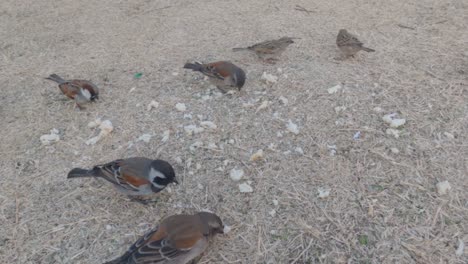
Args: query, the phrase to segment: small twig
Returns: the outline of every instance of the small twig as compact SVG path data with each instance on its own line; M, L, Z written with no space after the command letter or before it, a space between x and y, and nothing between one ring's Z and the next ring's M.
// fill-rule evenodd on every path
M401 24L397 24L397 26L403 28L413 30L415 30L415 28L407 26Z
M302 255L306 253L311 246L313 241L313 239L310 239L310 241L308 245L299 255L296 259L295 258L293 262L290 263L292 264L296 263L302 256Z
M142 13L141 15L156 11L158 11L170 8L171 7L173 6L164 6L166 7L157 8L148 10Z
M415 167L412 167L412 166L400 163L397 162L391 158L386 156L386 155L380 153L372 150L369 150L369 152L377 155L386 160L390 162L391 164L400 166L413 169Z
M296 5L295 10L303 12L304 12L308 13L306 14L315 13L315 11L305 9L305 8L299 5Z
M446 22L449 20L445 19L447 20L442 20L435 23L433 24L441 24Z

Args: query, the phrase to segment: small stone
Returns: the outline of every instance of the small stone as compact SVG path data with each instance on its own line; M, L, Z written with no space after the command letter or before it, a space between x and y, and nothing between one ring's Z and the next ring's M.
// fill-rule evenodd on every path
M399 118L395 118L397 117L397 114L396 113L393 113L385 115L382 118L383 121L390 125L390 127L395 128L397 128L404 125L406 123L406 119Z
M304 155L304 152L302 148L300 147L296 147L295 149L295 153L296 152L299 154Z
M106 230L112 230L112 226L110 225L106 225Z
M181 112L186 111L186 105L183 103L177 103L175 106L176 110L177 110Z
M278 81L278 77L274 75L264 72L263 73L261 77L261 80L267 83L273 84L277 82Z
M191 136L195 135L196 134L200 133L204 131L204 128L200 127L195 126L197 125L189 125L184 127L184 132L185 130L186 135Z
M59 131L56 129L54 128L50 130L50 134L41 135L40 140L43 145L49 145L60 140Z
M328 145L327 147L329 150L330 156L335 156L337 151L337 146L335 145Z
M231 230L231 227L227 225L224 225L223 232L224 234L228 234Z
M249 193L253 192L253 188L247 183L241 183L243 184L239 184L239 189L241 193Z
M203 190L204 188L204 186L200 183L198 183L197 186L198 189Z
M150 111L154 108L158 108L159 104L159 103L153 100L148 104L147 109L147 111Z
M183 161L181 157L177 157L176 156L175 161L178 165L183 165Z
M232 168L234 169L231 169L230 173L230 177L233 181L237 181L241 180L244 175L244 171L242 169L238 169Z
M398 148L396 148L394 147L390 149L393 154L398 154L400 152Z
M193 119L192 118L192 114L188 113L189 114L184 114L183 118L189 120Z
M88 127L91 128L95 128L99 126L102 122L100 118L97 119L88 123Z
M289 120L287 125L286 126L287 130L292 133L296 135L300 134L299 133L299 130L297 125L295 124L290 120Z
M199 163L196 163L196 167L195 165L196 170L200 170L202 167L203 166Z
M278 200L274 199L275 200L272 200L274 206L278 206L279 203Z
M443 181L436 184L437 191L439 195L444 195L448 193L451 189L451 186L449 182L447 181Z
M386 134L389 135L394 136L392 137L399 138L400 136L400 131L396 129L391 128L387 128L389 129L386 129Z
M218 145L217 147L216 143L210 142L209 144L208 142L207 148L211 150L217 150L218 149Z
M255 113L259 112L259 111L268 107L270 103L268 100L264 100L266 101L263 101L261 105L257 108Z
M203 121L201 122L200 123L201 127L208 129L215 130L217 129L217 125L214 123L210 121Z
M113 126L110 120L104 120L100 125L99 127L101 131L100 134L102 134L104 136L110 134L113 130Z
M165 130L162 135L162 137L161 141L164 142L168 141L168 140L170 136L170 130Z
M379 113L383 112L383 109L380 107L374 107L373 110L374 112Z
M444 134L447 138L451 140L455 139L455 136L452 134L448 132L444 132Z
M324 198L328 197L330 195L330 191L332 191L328 188L324 188L320 187L322 188L318 188L318 197L323 199Z
M459 238L459 240L458 238L459 244L455 253L458 256L462 256L464 251L465 245L464 241L463 240Z
M342 88L341 84L337 84L339 85L336 85L332 87L327 89L328 93L330 94L334 94L338 92L338 91L342 89Z
M193 144L191 144L189 148L191 152L193 152L197 149L203 146L203 142L199 141L194 142Z
M287 98L283 96L280 96L279 98L280 102L284 105L288 105L288 101L289 102Z
M347 108L344 106L338 106L334 108L335 112L338 113L346 110Z
M276 215L276 209L275 211L274 209L270 211L269 214L272 218L273 217Z
M250 161L253 162L260 160L264 158L264 153L262 149L259 150L250 157Z
M152 136L153 135L148 134L144 134L140 136L137 140L138 141L142 141L146 143L148 143L150 140Z
M92 138L87 140L85 143L87 145L93 145L95 144L103 138L109 135L113 130L113 126L110 120L104 120L99 126L100 130L99 134L96 136Z
M172 76L178 76L180 74L177 72L172 72Z

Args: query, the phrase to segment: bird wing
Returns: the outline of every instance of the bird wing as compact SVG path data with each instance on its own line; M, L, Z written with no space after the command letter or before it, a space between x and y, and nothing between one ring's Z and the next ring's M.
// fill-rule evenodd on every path
M349 33L345 34L340 34L339 38L338 39L338 45L343 46L349 45L358 46L362 46L363 44L357 37Z
M65 82L60 84L59 83L59 88L62 92L65 95L71 99L74 99L76 96L80 91L80 87L73 84L74 83L69 82Z
M277 40L268 40L270 41L265 41L254 45L249 47L249 49L253 50L259 53L270 54L274 54L279 47L278 42Z
M106 164L96 166L100 171L99 177L100 176L110 182L130 191L134 191L135 192L139 191L139 186L150 183L148 180L142 177L135 173L135 171L131 171L125 164L125 160L119 159Z
M194 240L194 243L182 243L185 247L183 248L177 247L178 241L172 241L168 231L164 226L159 226L150 231L133 244L130 248L124 255L129 263L178 263L177 260L185 258L185 256L190 254L192 247L198 244L198 239Z
M221 63L215 62L216 63L205 64L201 72L210 77L216 78L222 80L223 80L228 77L229 77L230 74L228 70L223 67Z

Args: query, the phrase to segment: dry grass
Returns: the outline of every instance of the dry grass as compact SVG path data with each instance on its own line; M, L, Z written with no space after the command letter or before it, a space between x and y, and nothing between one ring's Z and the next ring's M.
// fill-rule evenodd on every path
M460 239L468 243L468 66L467 3L461 0L387 1L210 1L206 0L126 1L24 1L2 0L0 11L0 77L1 81L0 120L3 125L0 156L0 263L101 263L122 253L139 236L166 215L208 209L220 215L234 229L227 235L218 237L200 263L467 263L467 253L459 257L455 253ZM165 159L176 165L176 171L181 184L161 193L156 204L145 206L131 202L102 182L94 180L66 180L68 169L136 155ZM230 59L248 72L248 81L241 95L201 98L215 90L194 73L181 69L184 62L193 59L207 61ZM101 101L80 112L76 111L53 84L42 78L52 73L69 77L90 79L101 87ZM302 38L289 48L277 65L264 65L247 53L233 53L229 49L284 35ZM336 61L335 35L341 27L346 27L377 52L346 61ZM83 144L94 133L86 124L98 117L111 120L116 128L112 136L92 147ZM408 120L399 139L386 135L382 114L397 111ZM243 168L254 189L254 193L242 194L228 175L233 167ZM199 124L199 116L218 125L216 133L206 132L190 137L183 133L183 125ZM53 128L61 130L62 141L50 146L42 146L38 138ZM435 183L448 179L453 188L448 195L437 195ZM279 76L279 82L270 86L260 82L263 71ZM189 146L197 141L217 144L218 150L202 148L189 152ZM251 163L248 157L260 148L265 150L265 161ZM298 136L284 132L289 118L300 127ZM178 101L186 104L192 120L174 109ZM327 88L343 82L344 89L336 94L327 94ZM318 199L317 188L331 188L330 197ZM134 142L143 133L154 134L150 143ZM147 112L146 107L152 99L161 103L158 109ZM273 102L268 108L254 112L264 99ZM161 143L161 136L166 129L171 131L169 140ZM280 95L290 100L287 106L279 102ZM142 79L133 79L134 72L144 72ZM330 156L330 145L336 145L336 156ZM355 141L352 135L361 130L361 138ZM346 110L336 113L336 106L345 106ZM298 146L304 150L304 156L294 151ZM297 4L311 12L295 10ZM374 107L382 108L384 113L375 113ZM274 142L276 150L267 149ZM183 163L175 164L179 156Z

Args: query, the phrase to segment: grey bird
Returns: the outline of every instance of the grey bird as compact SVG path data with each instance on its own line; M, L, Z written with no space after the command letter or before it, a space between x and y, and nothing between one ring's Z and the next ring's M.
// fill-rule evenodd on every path
M350 33L345 29L340 29L340 30L337 36L336 43L336 44L341 51L345 56L346 57L354 56L355 54L361 50L368 52L375 52L375 50L363 46L363 43L354 35Z
M204 64L199 62L190 63L186 63L183 68L189 69L200 72L206 76L208 76L211 83L217 87L221 92L225 93L229 90L236 89L240 91L244 85L246 80L246 75L244 71L239 67L228 61L219 61L215 62L209 63Z
M277 60L280 55L285 51L288 46L294 43L293 39L297 39L295 38L287 37L283 37L275 40L269 40L255 44L251 46L243 48L233 48L233 51L239 51L246 50L253 51L260 58L268 62L272 63Z
M148 195L162 191L167 185L173 182L177 184L173 167L168 162L161 160L154 160L142 157L132 157L134 158L120 159L101 165L96 165L90 170L79 168L72 169L68 174L67 178L93 177L102 178L111 183L120 192L130 196ZM133 199L144 203L144 201L133 198Z
M174 215L164 219L159 225L140 238L131 246L129 250L120 257L105 263L106 264L183 264L194 263L200 259L200 255L205 251L209 244L209 239L215 235L223 233L224 226L221 220L217 215L207 212L200 212L193 215L182 214L180 215Z

